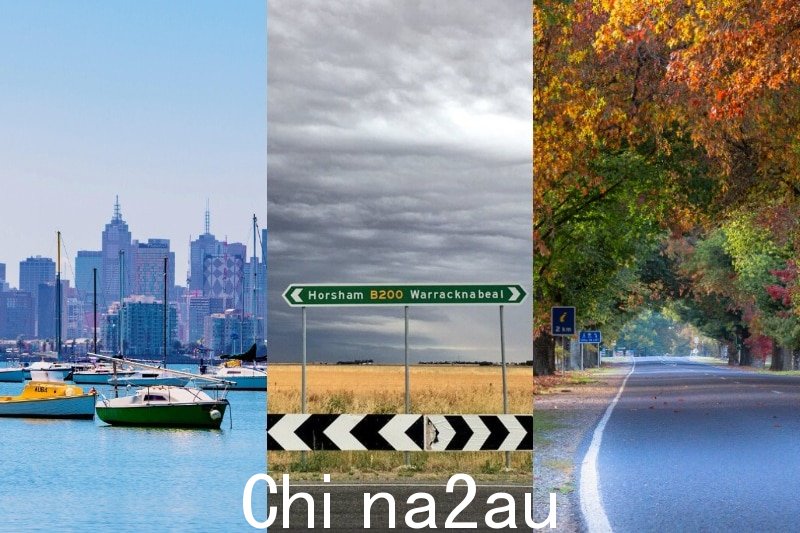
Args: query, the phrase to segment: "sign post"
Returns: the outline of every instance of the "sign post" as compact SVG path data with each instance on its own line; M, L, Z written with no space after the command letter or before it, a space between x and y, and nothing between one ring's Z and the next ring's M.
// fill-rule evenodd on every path
M290 307L301 307L303 324L302 331L303 343L301 395L302 401L302 413L306 412L306 307L404 306L405 413L409 414L411 409L410 392L410 373L408 339L408 310L410 305L500 305L500 344L502 373L503 411L506 415L508 411L508 399L503 324L503 306L521 304L528 296L521 284L505 283L481 284L290 284L284 292L282 297ZM506 465L510 467L510 455L506 454ZM406 453L406 465L411 460ZM574 331L574 306L572 311Z
M566 372L566 356L569 344L568 338L576 333L576 308L573 306L555 306L551 308L551 336L560 336L565 338L563 345L564 352L562 358L562 371Z
M598 369L600 366L600 344L602 341L602 336L601 331L581 331L579 335L579 341L581 344L581 349L583 354L583 344L595 344L597 352L598 358Z

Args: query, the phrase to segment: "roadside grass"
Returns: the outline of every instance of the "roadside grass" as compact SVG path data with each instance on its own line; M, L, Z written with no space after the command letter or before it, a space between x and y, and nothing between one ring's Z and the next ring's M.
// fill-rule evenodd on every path
M272 451L268 453L268 469L274 473L299 473L301 478L317 479L321 473L329 473L341 479L398 478L446 478L455 472L467 473L478 479L530 480L533 455L529 452L515 452L511 454L511 468L506 470L504 452L410 452L410 465L406 467L403 452L342 451L318 452L294 452ZM310 365L307 369L307 412L335 414L346 413L401 413L405 411L403 366L356 366ZM480 414L503 413L501 370L497 367L487 367L447 365L425 365L411 367L411 412ZM300 411L300 365L271 365L269 371L268 413L291 413ZM530 414L533 408L532 368L510 366L507 370L509 413Z

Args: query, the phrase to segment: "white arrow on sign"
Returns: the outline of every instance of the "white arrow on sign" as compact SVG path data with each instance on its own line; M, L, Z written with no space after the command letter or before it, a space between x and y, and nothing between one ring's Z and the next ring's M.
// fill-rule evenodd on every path
M322 432L337 445L340 450L366 450L367 448L357 439L353 436L351 432L356 425L363 420L364 415L341 414Z
M411 426L419 420L420 415L396 415L378 432L395 450L412 451L420 451L422 450L406 433Z
M517 290L514 286L509 286L509 288L511 292L511 297L508 302L515 302L521 294L521 292Z
M298 415L284 416L268 429L270 436L281 445L284 450L289 450L308 451L312 449L301 439L294 432L312 415L306 414L304 415Z
M517 450L520 444L525 437L527 433L526 431L514 415L498 415L498 417L509 431L509 434L503 442L500 447L501 450Z
M427 424L432 427L426 428L427 449L431 451L445 451L448 445L455 435L455 431L446 419L444 415L426 415Z
M480 451L481 447L488 438L490 434L490 431L482 421L478 415L463 415L462 417L472 430L473 434L462 450L469 451Z
M299 304L303 303L302 299L300 298L300 294L303 290L302 287L298 287L291 292L290 296L294 301L294 302Z

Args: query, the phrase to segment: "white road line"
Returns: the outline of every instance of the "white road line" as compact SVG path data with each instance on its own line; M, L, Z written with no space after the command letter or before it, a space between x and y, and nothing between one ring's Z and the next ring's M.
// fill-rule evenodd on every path
M581 506L581 511L589 533L609 533L613 531L603 507L598 482L597 460L604 429L616 405L624 390L626 383L635 370L635 358L631 369L624 379L617 394L608 407L595 430L588 450L581 465L580 476L580 486L579 491Z
M772 391L773 393L778 394L782 394L784 393L779 391L773 390Z

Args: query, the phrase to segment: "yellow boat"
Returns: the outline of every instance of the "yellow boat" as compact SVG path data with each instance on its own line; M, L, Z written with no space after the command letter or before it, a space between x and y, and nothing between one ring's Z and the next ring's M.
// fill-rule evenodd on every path
M81 387L61 382L32 381L25 384L21 394L14 396L0 396L0 417L49 418L93 419L95 411L96 393L93 389L85 393Z

